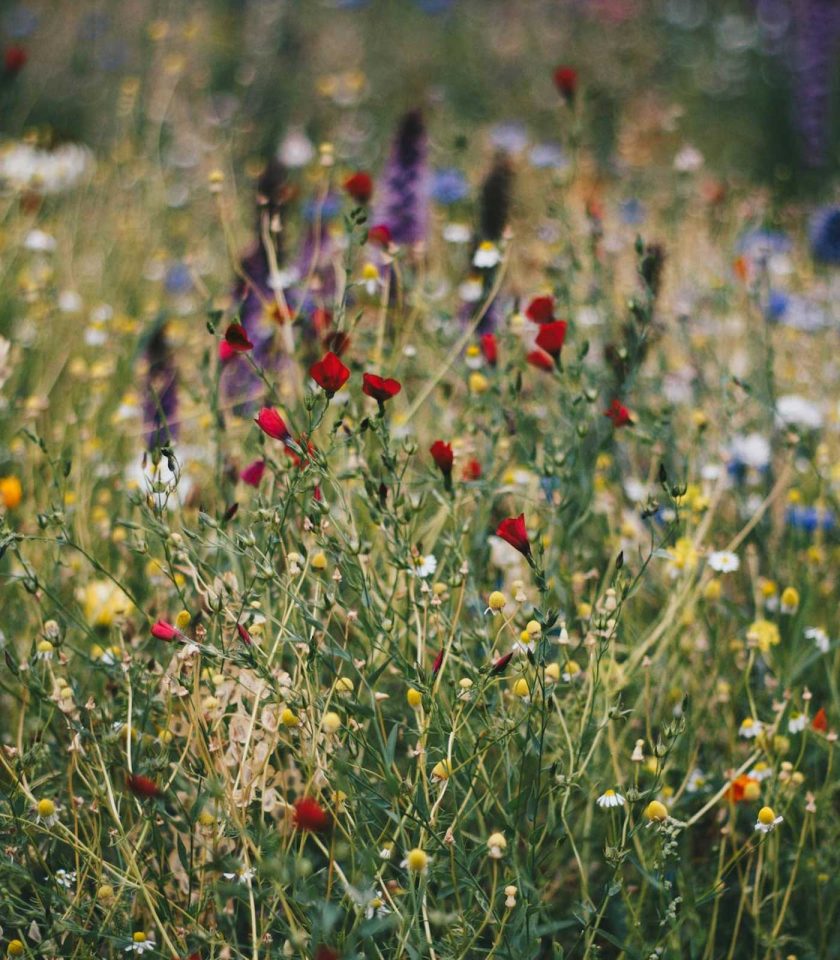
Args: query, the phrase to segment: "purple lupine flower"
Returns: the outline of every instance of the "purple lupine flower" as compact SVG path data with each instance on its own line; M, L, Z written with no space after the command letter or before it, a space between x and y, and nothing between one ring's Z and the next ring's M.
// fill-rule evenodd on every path
M387 225L394 243L410 245L424 241L427 234L430 191L430 180L427 162L427 138L421 110L414 110L405 115L400 124L378 191L378 201L375 207L372 223Z
M177 415L178 399L177 390L177 372L172 351L167 338L165 324L160 324L149 337L145 351L147 368L143 407L143 416L147 445L150 450L167 445L177 437L178 428Z
M840 37L840 4L835 0L793 0L794 28L794 75L796 108L796 120L803 143L805 162L810 166L821 166L826 160L831 110L831 91Z

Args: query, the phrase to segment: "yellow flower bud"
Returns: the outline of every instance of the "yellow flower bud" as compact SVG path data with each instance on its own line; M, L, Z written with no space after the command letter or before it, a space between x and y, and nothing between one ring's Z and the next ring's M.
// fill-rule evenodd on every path
M646 819L652 822L660 822L667 819L668 813L667 809L663 803L657 800L652 800L646 807L644 811L644 815Z
M419 708L421 706L423 697L421 691L414 688L409 688L407 692L406 697L409 706L415 709Z

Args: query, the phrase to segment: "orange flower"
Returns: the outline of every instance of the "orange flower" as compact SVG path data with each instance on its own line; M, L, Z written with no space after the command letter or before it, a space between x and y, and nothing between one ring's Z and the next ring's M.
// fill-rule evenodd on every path
M19 506L22 498L22 488L20 480L17 477L11 476L0 478L0 500L8 510L12 510Z
M759 781L746 774L742 774L734 780L733 780L727 793L726 798L736 803L741 802L745 800L756 799L757 795L755 791L760 791L760 786Z

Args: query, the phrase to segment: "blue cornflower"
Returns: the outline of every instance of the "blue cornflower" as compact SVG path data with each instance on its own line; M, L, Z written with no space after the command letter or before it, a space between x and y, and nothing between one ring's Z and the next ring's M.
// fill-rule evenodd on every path
M810 236L811 248L814 259L820 263L840 265L840 206L823 208L815 213L810 222Z
M437 170L433 173L431 193L435 201L443 205L449 205L464 199L469 194L469 187L465 175L456 168L446 168Z

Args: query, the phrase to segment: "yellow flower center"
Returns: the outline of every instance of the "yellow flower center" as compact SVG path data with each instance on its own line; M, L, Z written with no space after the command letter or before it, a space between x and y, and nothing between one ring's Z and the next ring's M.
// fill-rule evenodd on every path
M421 848L413 848L408 854L406 860L409 870L415 872L419 872L425 869L428 863L428 855Z
M773 809L767 806L761 808L758 814L758 821L764 825L770 825L775 819L775 814Z
M45 798L38 801L37 808L39 816L46 818L53 816L56 811L55 803L51 799Z

